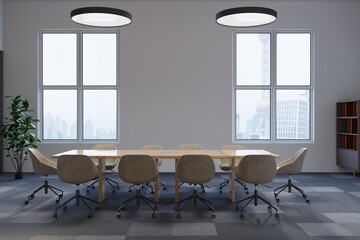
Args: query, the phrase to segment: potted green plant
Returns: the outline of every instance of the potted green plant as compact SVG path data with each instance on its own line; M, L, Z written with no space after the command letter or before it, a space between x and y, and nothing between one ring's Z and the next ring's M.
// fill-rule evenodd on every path
M15 179L23 179L23 166L27 158L28 148L37 148L37 144L41 141L35 136L34 132L36 129L36 123L40 121L29 113L34 111L30 109L30 105L27 99L23 99L19 95L12 99L10 95L4 98L11 98L11 104L7 109L9 110L9 117L4 117L4 121L2 125L0 130L0 134L3 138L3 148L6 152L6 157L10 158L15 169Z

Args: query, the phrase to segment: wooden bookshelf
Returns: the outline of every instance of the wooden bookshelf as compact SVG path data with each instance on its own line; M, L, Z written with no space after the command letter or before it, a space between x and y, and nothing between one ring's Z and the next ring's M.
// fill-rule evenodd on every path
M360 100L356 101L338 102L337 105L337 118L336 122L337 126L337 164L340 168L344 168L353 170L355 176L355 172L360 170L360 154L359 139L360 121L359 117L360 113Z

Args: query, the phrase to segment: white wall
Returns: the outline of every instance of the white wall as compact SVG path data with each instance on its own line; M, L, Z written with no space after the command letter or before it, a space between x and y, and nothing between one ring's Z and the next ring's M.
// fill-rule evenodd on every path
M357 25L360 21L360 1L336 0L295 1L291 0L265 1L242 1L184 0L162 1L158 0L130 1L60 1L4 0L4 26L5 72L4 95L20 94L30 100L34 107L37 103L37 45L38 29L73 29L82 28L69 20L70 11L75 8L85 6L109 6L123 9L133 13L133 23L120 29L120 86L121 140L117 144L119 148L138 148L146 144L160 144L167 149L172 149L183 143L198 143L209 149L232 143L232 29L220 26L215 23L215 15L218 11L232 7L251 5L267 6L277 10L279 19L273 24L257 29L309 29L315 32L315 140L313 144L244 144L248 148L266 149L279 154L282 160L302 146L309 147L303 170L309 172L328 172L337 171L336 160L336 139L335 108L337 100L360 99L360 29ZM62 144L43 144L38 148L48 156L72 148L90 147L90 145ZM173 167L172 162L167 162L162 171L171 171ZM4 167L5 171L12 171L9 160ZM26 165L26 171L32 171L30 160Z

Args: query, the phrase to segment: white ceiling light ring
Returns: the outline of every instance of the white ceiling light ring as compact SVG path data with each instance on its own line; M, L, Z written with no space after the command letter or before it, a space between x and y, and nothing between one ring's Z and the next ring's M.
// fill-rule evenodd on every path
M228 9L221 11L216 14L216 22L221 25L231 27L246 27L259 26L269 24L275 21L277 17L277 12L273 9L262 7L240 7Z
M132 15L128 12L120 9L104 7L84 7L82 8L74 9L70 14L71 19L76 23L88 26L99 27L118 27L127 25L132 22Z

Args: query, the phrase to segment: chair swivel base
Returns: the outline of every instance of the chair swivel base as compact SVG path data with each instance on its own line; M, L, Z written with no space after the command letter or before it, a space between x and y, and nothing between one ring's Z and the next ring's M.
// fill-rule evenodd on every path
M229 181L231 180L225 180L224 182L220 184L219 188L220 192L219 190L220 195L222 193L222 189L231 182ZM242 185L244 189L246 193L246 194L250 194L249 193L248 189L245 183L237 179L234 180L241 185L241 187Z
M245 209L245 208L250 202L254 200L254 205L256 206L258 205L258 201L259 199L261 200L268 205L268 210L271 214L273 208L276 212L275 215L275 219L279 220L279 218L278 209L274 206L267 200L260 196L259 197L258 191L255 186L254 194L237 202L236 203L236 209L234 210L238 211L239 209L239 208L238 204L242 202L247 201L245 205L241 208L240 213L240 218L244 218L243 210Z
M199 184L201 187L203 195L205 192L205 188L210 188L210 186L203 184ZM179 187L181 187L184 183L185 182L180 182L178 186ZM189 185L191 185L190 183Z
M113 193L117 192L115 190L115 188L117 189L121 188L119 187L119 183L109 178L105 177L105 181L112 187L112 191ZM90 184L91 185L86 185L87 189L86 191L87 191L88 194L90 188L95 189L95 186L94 186L98 181L99 180L95 180L95 181ZM116 187L113 185L116 184Z
M151 189L151 194L154 194L154 189L151 183L145 183L147 184L142 184L141 188L142 186L142 188L147 187ZM159 181L159 186L160 184L163 188L163 190L166 190L166 185L160 182ZM131 192L132 192L132 189L130 189L138 184L134 184L130 186L128 191Z
M152 214L152 218L156 218L156 216L155 212L158 208L157 206L157 202L154 201L140 194L140 186L136 184L137 186L136 195L125 201L123 203L118 209L117 216L118 219L121 218L121 210L126 210L126 206L131 202L135 200L136 200L137 204L137 206L140 206L140 200L142 200L145 204L151 208L153 212ZM150 204L150 203L154 203L155 205L153 208Z
M48 194L48 190L50 189L54 194L58 196L58 199L56 199L56 203L59 203L60 200L63 196L63 191L60 189L48 184L48 180L45 180L44 184L33 192L32 194L28 196L27 200L25 200L25 205L27 205L28 204L30 200L34 199L36 193L42 189L44 188L44 193L47 194ZM61 193L58 193L59 191ZM58 192L56 192L57 190Z
M213 206L212 205L211 201L208 200L198 195L197 190L195 185L192 195L178 202L177 213L177 218L181 218L180 211L183 207L184 207L192 200L194 201L194 205L197 205L197 200L199 200L208 207L211 212L212 210L211 218L216 218L215 210ZM184 203L182 206L181 203Z
M84 204L89 210L88 218L92 218L93 215L92 210L85 200L89 201L90 202L96 203L96 205L95 210L98 211L99 209L99 203L96 201L81 195L79 189L76 190L76 195L72 197L55 209L55 213L53 215L54 219L58 217L58 212L57 214L58 209L63 208L64 211L68 210L67 209L67 204L73 200L75 199L76 201L76 205L78 206L80 205L80 201L82 201Z
M281 201L280 200L278 196L284 189L288 188L288 192L291 193L291 189L293 188L295 189L303 195L301 196L305 199L306 203L309 203L310 201L309 199L302 189L298 187L293 184L292 185L292 180L289 176L288 183L275 189L274 191L274 195L277 202ZM278 191L279 190L281 191Z

